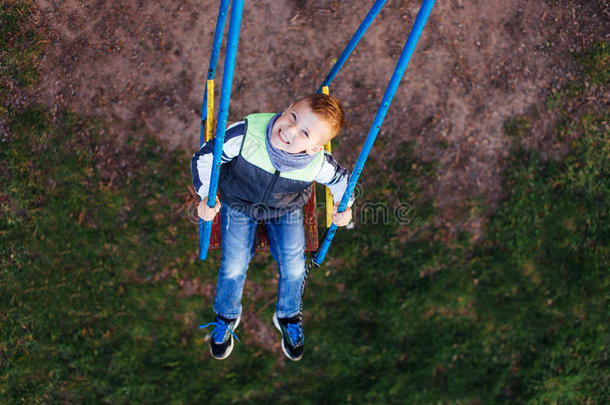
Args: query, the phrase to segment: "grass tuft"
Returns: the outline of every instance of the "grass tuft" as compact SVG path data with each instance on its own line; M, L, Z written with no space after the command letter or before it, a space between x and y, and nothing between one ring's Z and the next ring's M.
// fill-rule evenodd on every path
M583 55L579 60L586 78L593 87L600 87L609 85L610 75L610 48L608 42L599 42L590 50Z

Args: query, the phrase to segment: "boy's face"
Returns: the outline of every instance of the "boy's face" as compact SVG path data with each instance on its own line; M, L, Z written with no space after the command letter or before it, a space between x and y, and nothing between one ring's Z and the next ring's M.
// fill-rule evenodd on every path
M324 145L331 137L332 133L331 128L326 121L313 112L306 101L299 101L286 109L276 120L273 126L270 141L275 148L291 153L300 153L304 152L313 155L323 149Z

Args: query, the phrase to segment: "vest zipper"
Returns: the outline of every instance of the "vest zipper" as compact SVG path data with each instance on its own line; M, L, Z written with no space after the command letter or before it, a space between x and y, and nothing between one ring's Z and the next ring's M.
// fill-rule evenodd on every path
M262 203L265 204L266 204L268 198L271 191L275 185L280 174L280 171L278 170L277 169L274 173L274 177L271 182L268 186L265 192Z

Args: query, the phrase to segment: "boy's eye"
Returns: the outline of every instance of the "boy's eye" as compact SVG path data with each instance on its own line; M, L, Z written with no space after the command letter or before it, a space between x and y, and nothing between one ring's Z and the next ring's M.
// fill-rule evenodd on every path
M307 131L305 130L303 130L301 131L303 135L307 138L309 137L309 135Z
M297 118L295 113L291 113L291 118L295 121L296 121L296 117Z

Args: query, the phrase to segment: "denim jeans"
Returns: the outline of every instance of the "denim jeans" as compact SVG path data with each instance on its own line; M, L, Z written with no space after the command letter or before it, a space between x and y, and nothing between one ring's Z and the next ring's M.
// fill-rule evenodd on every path
M226 318L235 318L240 315L242 310L241 299L249 262L254 254L254 240L257 221L245 214L226 205L222 205L220 212L222 256L217 283L216 295L214 303L214 312ZM279 275L276 310L278 318L286 318L298 315L300 311L302 285L305 277L305 241L302 210L298 209L287 213L278 218L265 221L271 253L278 265Z

